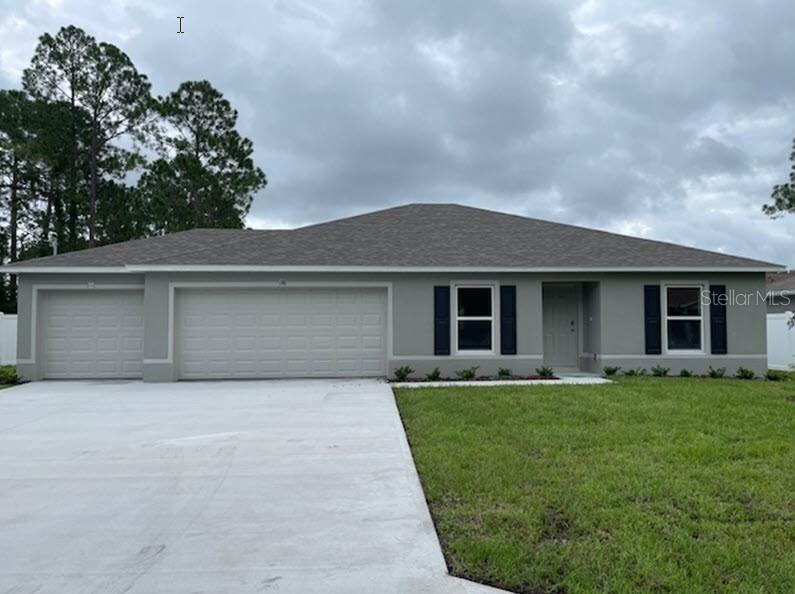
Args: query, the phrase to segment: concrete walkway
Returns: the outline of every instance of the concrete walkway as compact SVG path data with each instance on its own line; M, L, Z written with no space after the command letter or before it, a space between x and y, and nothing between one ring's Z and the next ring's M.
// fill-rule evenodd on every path
M414 381L394 382L390 383L393 388L424 388L447 387L475 387L549 385L595 385L612 383L612 381L595 374L578 373L574 374L560 374L557 379L549 379L485 380L463 381L450 380L428 381Z
M117 593L222 593L250 592L311 593L428 593L474 594L498 591L448 576L389 386L379 381L287 381L145 384L138 382L40 382L0 391L0 592Z

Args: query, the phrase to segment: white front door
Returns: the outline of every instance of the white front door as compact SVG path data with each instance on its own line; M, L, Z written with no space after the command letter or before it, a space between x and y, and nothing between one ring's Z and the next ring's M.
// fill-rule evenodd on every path
M553 367L578 367L578 293L576 284L543 284L543 300L544 364Z
M277 289L205 288L199 289L180 289L177 294L177 337L178 371L180 379L386 376L386 290L373 288L283 288Z

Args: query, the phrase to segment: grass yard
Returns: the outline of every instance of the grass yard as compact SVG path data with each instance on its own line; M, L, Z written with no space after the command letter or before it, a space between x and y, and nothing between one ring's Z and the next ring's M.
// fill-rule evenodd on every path
M452 574L523 593L643 592L702 593L722 592L743 593L795 592L795 382L646 378L622 379L611 385L429 388L394 390L415 460Z

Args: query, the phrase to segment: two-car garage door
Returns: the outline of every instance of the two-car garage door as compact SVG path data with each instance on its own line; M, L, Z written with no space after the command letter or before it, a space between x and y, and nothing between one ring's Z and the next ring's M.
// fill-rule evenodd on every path
M177 289L176 296L176 341L178 375L180 379L360 376L385 376L386 356L386 292L382 289L357 288L195 289Z

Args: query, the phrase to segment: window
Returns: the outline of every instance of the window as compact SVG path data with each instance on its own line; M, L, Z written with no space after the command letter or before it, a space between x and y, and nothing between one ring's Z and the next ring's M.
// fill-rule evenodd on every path
M664 309L665 317L666 343L668 351L682 351L701 352L703 348L703 321L701 296L702 286L667 286L665 290L665 304Z
M456 324L457 350L469 352L493 352L493 287L489 286L472 287L456 286Z

